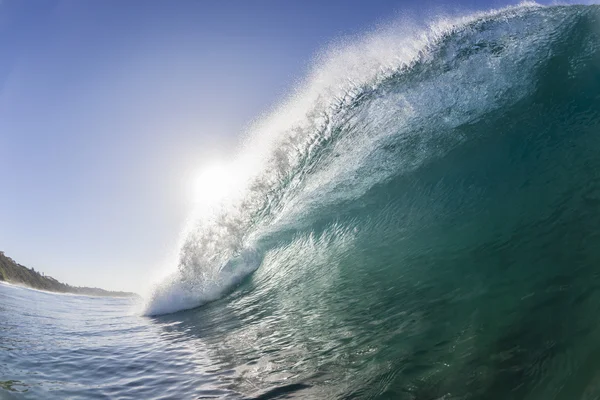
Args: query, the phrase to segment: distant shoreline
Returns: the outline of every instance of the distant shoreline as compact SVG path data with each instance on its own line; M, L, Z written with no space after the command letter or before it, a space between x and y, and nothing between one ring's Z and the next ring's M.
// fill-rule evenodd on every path
M24 286L35 289L40 290L59 293L65 293L105 297L139 297L139 295L133 292L111 291L98 288L72 286L61 282L32 268L28 268L16 262L11 258L5 255L4 252L0 251L0 282L5 282L16 285Z

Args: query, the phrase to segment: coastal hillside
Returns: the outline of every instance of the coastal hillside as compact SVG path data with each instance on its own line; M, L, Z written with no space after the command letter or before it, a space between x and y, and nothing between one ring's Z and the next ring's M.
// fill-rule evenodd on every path
M15 262L13 259L5 255L4 252L0 251L0 281L4 281L12 284L21 285L36 289L55 292L98 296L127 297L138 296L134 293L109 291L98 288L82 287L73 286L63 283L32 268L28 268Z

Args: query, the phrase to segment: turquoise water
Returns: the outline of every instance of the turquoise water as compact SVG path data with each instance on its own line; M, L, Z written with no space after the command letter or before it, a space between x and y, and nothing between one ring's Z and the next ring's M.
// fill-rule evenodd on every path
M541 7L530 5L437 22L411 31L383 31L328 53L292 98L254 128L231 168L247 182L208 215L197 215L185 235L176 267L149 295L140 314L127 300L59 296L5 286L0 287L2 313L0 367L3 394L36 398L94 397L125 398L381 398L415 400L502 399L600 399L600 233L600 10L598 6Z

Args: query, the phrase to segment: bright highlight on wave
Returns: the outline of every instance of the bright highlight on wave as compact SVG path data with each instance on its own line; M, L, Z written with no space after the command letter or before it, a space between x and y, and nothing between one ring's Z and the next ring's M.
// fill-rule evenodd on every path
M204 167L197 172L192 182L194 203L197 207L203 210L216 205L233 192L236 181L230 170L223 163L214 162Z

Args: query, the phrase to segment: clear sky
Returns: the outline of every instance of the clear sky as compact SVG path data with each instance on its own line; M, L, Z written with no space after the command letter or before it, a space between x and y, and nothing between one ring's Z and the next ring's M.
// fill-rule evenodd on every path
M103 287L108 289L141 290L175 251L181 231L192 206L191 177L210 160L228 155L242 130L258 115L276 105L306 73L315 53L342 36L358 34L407 14L421 19L433 10L485 9L517 2L464 0L446 4L440 1L347 1L303 0L91 1L0 0L0 248L15 260L71 284Z

